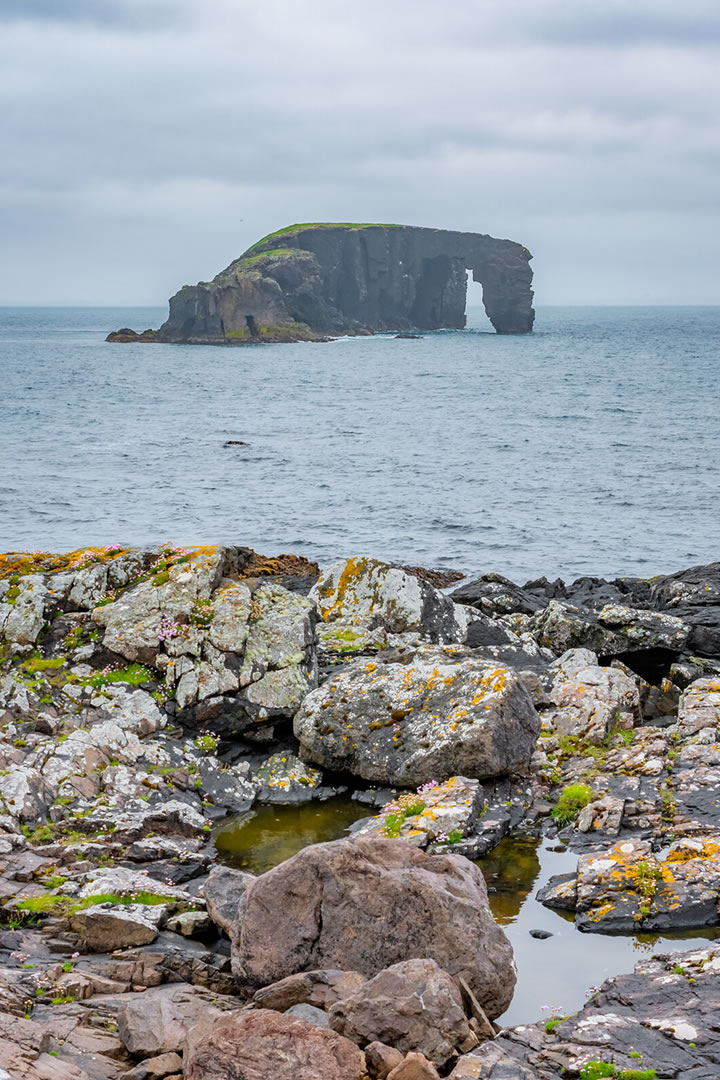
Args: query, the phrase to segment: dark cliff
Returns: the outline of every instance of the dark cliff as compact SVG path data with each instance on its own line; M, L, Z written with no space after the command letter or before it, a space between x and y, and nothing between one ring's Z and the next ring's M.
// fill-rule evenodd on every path
M156 334L156 341L209 343L314 339L329 334L465 327L466 271L471 269L474 280L482 283L485 309L497 333L528 333L533 326L531 254L521 244L480 234L393 225L294 225L260 241L209 283L183 287L170 301L169 319Z

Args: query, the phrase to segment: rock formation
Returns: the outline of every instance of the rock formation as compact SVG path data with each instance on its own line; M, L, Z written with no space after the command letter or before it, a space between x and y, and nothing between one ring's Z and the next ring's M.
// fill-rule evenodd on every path
M482 283L485 309L497 333L528 333L533 327L531 254L521 244L480 234L395 225L315 224L289 226L257 242L211 281L184 287L170 301L169 319L154 336L154 341L186 343L245 343L262 340L275 341L316 340L330 334L465 327L466 271L471 269L474 281ZM137 336L125 329L109 336L113 341L152 340L146 332Z

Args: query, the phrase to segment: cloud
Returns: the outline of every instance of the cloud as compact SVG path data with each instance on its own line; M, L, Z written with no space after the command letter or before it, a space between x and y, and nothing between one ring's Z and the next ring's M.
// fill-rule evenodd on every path
M582 222L583 252L596 248L614 297L646 296L650 279L660 294L667 281L651 231L678 245L689 270L676 300L709 294L712 281L702 223L720 213L717 173L720 143L715 115L720 89L720 14L714 5L606 1L603 7L550 0L458 3L315 0L309 7L292 0L175 0L7 4L0 25L0 221L10 225L5 272L0 274L0 302L64 299L155 303L184 282L211 276L260 235L292 220L390 220L485 231L518 239L535 249L537 279L553 281L552 299L583 298L597 297L598 267L578 266L571 222ZM682 235L691 235L698 256L694 268ZM614 266L607 236L625 253ZM632 244L651 253L643 263ZM38 263L52 271L38 281Z

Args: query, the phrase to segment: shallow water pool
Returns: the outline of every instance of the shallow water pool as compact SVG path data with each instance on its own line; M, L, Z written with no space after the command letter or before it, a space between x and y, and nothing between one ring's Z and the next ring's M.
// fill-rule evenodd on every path
M579 933L570 914L547 909L534 899L538 890L554 875L574 870L577 853L553 851L546 842L528 836L504 839L488 856L478 860L488 886L491 910L513 945L518 977L511 1008L499 1019L502 1024L513 1025L575 1012L608 976L630 971L641 956L689 948L720 937L720 927L660 934L608 935ZM353 822L372 813L369 808L344 796L321 802L310 802L295 806L263 806L219 825L214 836L220 862L258 874L265 872L309 845L343 837ZM532 938L530 930L547 930L553 935L545 939Z

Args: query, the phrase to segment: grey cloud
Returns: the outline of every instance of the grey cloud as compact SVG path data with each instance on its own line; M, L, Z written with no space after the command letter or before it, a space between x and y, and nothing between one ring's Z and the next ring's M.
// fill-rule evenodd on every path
M153 0L149 3L141 0L2 0L0 11L0 21L36 21L41 20L64 24L79 22L111 26L129 26L135 28L145 25L165 25L173 19L179 5L169 0Z
M171 5L103 0L26 4L4 3L3 14L25 14L6 21L0 40L0 219L7 254L0 272L0 303L19 299L160 301L184 281L210 277L257 237L293 220L386 220L488 231L527 242L550 281L563 280L574 299L597 288L597 265L579 264L571 220L582 220L583 252L595 248L609 261L608 235L632 251L647 251L646 273L664 287L664 274L649 236L672 216L671 242L681 245L681 222L714 220L720 209L716 170L720 144L714 115L720 89L715 5L691 3L676 11L666 2L606 0L605 6L537 0L438 5L434 0L367 0L362 7L343 0L314 0L310 7L293 0L178 0ZM709 282L706 242L699 228L689 231L698 256L687 277L688 296ZM631 297L637 258L625 256L610 280L619 293ZM53 19L39 34L27 11ZM696 20L697 48L683 30ZM39 283L37 265L48 269Z

